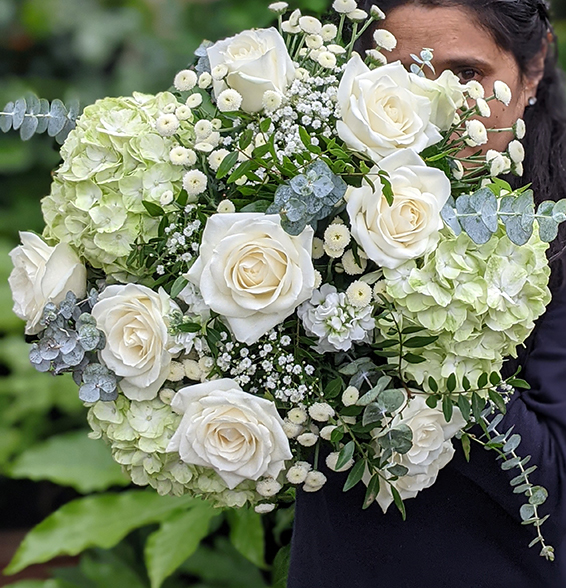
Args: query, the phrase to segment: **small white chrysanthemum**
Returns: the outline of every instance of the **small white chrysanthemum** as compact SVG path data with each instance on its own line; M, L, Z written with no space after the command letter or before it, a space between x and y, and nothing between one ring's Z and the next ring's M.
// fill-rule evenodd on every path
M526 133L526 125L523 119L518 119L513 128L514 129L515 137L520 140L521 140L525 137Z
M217 81L219 81L223 79L228 73L228 69L226 65L224 64L219 64L212 69L211 74L213 79Z
M494 177L498 176L504 173L508 173L510 170L510 163L509 159L500 153L496 152L496 155L492 157L489 161L490 165L490 176Z
M197 361L190 359L185 359L183 362L184 371L187 378L192 381L200 381L203 375L203 373L199 366Z
M454 160L454 166L452 169L452 174L455 180L460 180L463 178L464 174L465 171L462 163L458 160Z
M334 251L343 251L347 246L350 243L351 237L350 231L346 225L334 223L328 226L324 234L324 243L326 247Z
M324 242L323 246L324 252L327 256L331 258L336 259L340 258L343 254L344 253L344 249L332 249L328 246L326 242Z
M388 51L392 51L397 45L397 40L393 34L385 29L376 29L373 35L374 41L379 48L384 49Z
M289 6L287 2L274 2L268 6L268 9L277 14L282 14L287 10Z
M248 179L246 175L243 175L234 182L237 186L241 186L245 185L248 181Z
M159 397L162 402L167 405L170 405L172 400L175 395L175 391L169 388L162 388L159 392Z
M310 35L319 35L321 31L322 27L322 23L316 18L311 16L303 16L299 18L299 25L302 31Z
M309 462L299 461L289 468L286 473L286 477L289 482L293 484L301 484L305 481L308 474L311 468Z
M191 109L187 106L186 105L182 105L178 107L177 107L175 111L175 115L178 119L180 121L186 121L191 119L192 117L192 113Z
M284 419L283 428L285 435L290 439L296 438L300 433L304 430L302 426L297 424L293 423L287 419Z
M315 278L314 287L315 289L319 288L322 284L322 275L319 271L315 269Z
M336 65L336 61L337 63L336 57L332 52L328 51L322 51L318 56L317 60L320 65L326 69L333 69Z
M297 438L297 442L302 445L306 447L310 447L316 444L318 439L317 435L313 433L308 432L300 434Z
M318 58L321 53L321 51L316 49L312 49L314 50L310 50L308 57L313 61L318 63Z
M480 120L475 119L473 120L466 121L466 134L469 138L474 144L474 146L478 146L486 144L488 141L488 136L487 131L485 126Z
M216 118L210 121L214 130L217 131L219 131L222 127L222 122L220 119Z
M171 361L169 374L167 378L169 381L176 382L183 380L185 376L185 372L182 363L175 361Z
M318 260L324 256L324 249L323 245L324 243L321 238L315 237L313 238L312 247L312 257L314 260Z
M327 480L326 476L321 472L317 471L310 471L307 475L303 488L304 492L314 492L319 491L323 487Z
M357 280L348 287L346 291L346 295L349 303L356 308L363 308L369 304L370 304L372 297L372 289L367 283L360 280Z
M170 151L169 156L171 163L175 165L189 166L193 165L196 161L196 154L191 150L181 146L177 146Z
M198 151L205 153L211 153L214 148L214 146L206 140L205 141L201 141L195 144L194 147L195 150Z
M206 139L210 136L213 131L212 125L209 120L204 119L198 121L194 126L194 130L196 135L197 141L201 141Z
M477 80L473 80L464 85L470 98L474 100L483 99L485 96L485 89Z
M327 425L321 429L319 434L321 438L327 441L331 441L331 436L332 432L338 427L335 425Z
M208 157L208 161L209 165L213 171L217 171L225 158L229 155L229 151L225 149L219 149L210 153Z
M217 105L218 109L222 112L233 112L237 111L240 107L243 99L241 94L234 89L228 88L220 93L217 99Z
M282 486L279 482L273 478L268 478L258 481L256 484L256 490L261 496L266 497L270 497L275 495L281 490Z
M235 206L233 202L232 201L228 199L224 199L218 204L217 208L217 212L221 214L231 214L235 212Z
M347 407L355 405L359 398L359 391L356 387L352 386L348 386L344 391L342 395L342 403Z
M366 50L366 54L369 59L373 64L381 66L387 64L387 60L386 56L379 51L375 49Z
M201 105L203 101L203 97L202 96L199 92L195 92L188 97L185 103L187 107L192 108L197 108Z
M185 189L189 196L196 196L202 193L206 190L207 184L207 177L204 173L199 170L191 170L184 175L183 180L183 188Z
M502 81L498 80L494 82L494 93L497 100L501 102L507 106L509 105L512 97L511 91L508 85Z
M160 199L160 203L162 206L166 206L172 203L174 198L173 192L170 190L166 190L161 194Z
M327 45L326 49L335 55L342 55L346 53L346 49L340 45L334 44L329 44L331 45Z
M302 424L306 422L307 418L307 414L305 410L299 407L295 407L288 412L287 418L292 422L296 424Z
M356 9L351 12L347 14L347 18L352 21L355 22L359 22L364 21L368 18L368 14L364 10L358 9Z
M300 81L304 81L308 79L310 75L307 69L298 67L295 71L295 74L296 78Z
M176 104L174 103L169 103L163 107L162 112L167 114L174 113L176 108Z
M524 168L522 163L516 163L513 168L513 173L518 176L522 176L524 172Z
M260 503L262 504L258 504L254 507L254 511L259 514L266 514L273 511L276 507L277 506L273 503Z
M354 256L353 250L350 249L343 255L342 260L342 264L345 272L349 275L358 275L362 274L365 270L367 266L367 259L363 256L363 252L360 250L358 250L358 257L362 266L359 266Z
M172 114L164 114L158 117L155 124L155 127L158 133L162 136L167 137L171 136L175 134L179 127L179 121L175 115L171 113Z
M376 5L372 5L370 9L370 16L376 20L384 20L386 17L385 13Z
M381 296L386 294L386 284L385 280L380 280L374 284L373 291L374 298L378 301L379 301Z
M525 158L525 150L523 145L517 140L514 140L509 143L508 150L509 155L514 164L518 164L523 162Z
M282 31L288 34L297 34L301 32L300 26L296 25L291 25L290 21L284 21L281 23L281 27Z
M204 89L206 89L210 87L212 83L212 77L210 73L208 72L205 72L201 73L198 79L198 84L199 88Z
M317 34L309 34L311 35L307 35L305 40L306 42L306 46L311 49L317 49L321 48L323 44L323 40L321 36Z
M335 39L337 35L337 29L336 25L332 24L326 24L322 26L320 34L324 42L328 42Z
M308 409L309 414L311 418L317 421L322 422L327 422L330 418L334 416L335 412L333 408L327 403L323 402L318 402L311 405Z
M343 472L348 470L352 467L354 463L354 459L351 459L344 465L339 469L336 468L337 460L338 462L339 452L332 452L327 456L326 460L326 464L329 469L336 472Z
M478 98L476 101L476 105L478 109L480 116L485 118L489 118L491 115L491 110L486 100L482 98Z
M351 12L357 9L357 4L355 0L335 0L332 5L332 8L337 12L341 14L346 14Z
M191 70L186 69L181 71L175 76L174 81L174 85L176 89L182 92L192 90L195 86L197 82L197 74Z
M280 107L282 102L282 98L280 94L273 90L268 90L264 92L262 99L262 105L265 110L269 112L275 111Z

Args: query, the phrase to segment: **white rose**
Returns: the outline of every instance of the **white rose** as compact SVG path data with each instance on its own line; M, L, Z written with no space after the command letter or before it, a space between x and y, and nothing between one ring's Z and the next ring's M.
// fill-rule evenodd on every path
M432 108L430 121L442 131L449 130L453 123L456 114L459 108L463 106L465 98L466 87L460 83L458 78L451 70L445 70L436 80L432 80L410 73L409 73L412 83L411 90L415 93L423 96L427 98L431 101Z
M450 181L442 171L428 167L413 150L404 150L393 154L382 161L379 167L388 172L394 195L394 200L391 206L387 203L377 174L372 180L377 193L369 184L364 182L360 188L349 187L345 195L347 209L350 219L352 236L370 258L379 265L390 269L394 269L409 259L415 259L425 254L437 243L438 231L443 225L440 212L450 195ZM373 173L377 172L378 168L374 168Z
M432 106L431 100L416 93L412 79L399 61L370 70L356 53L348 62L339 86L337 98L341 111L341 119L337 123L337 131L339 135L351 149L364 153L377 163L384 157L399 149L410 148L418 153L441 140L441 136L436 126L431 122Z
M428 407L424 395L416 394L410 401L407 407L393 418L390 425L393 429L403 424L409 427L413 434L413 446L406 454L395 454L395 462L408 468L408 473L393 483L403 499L415 497L419 491L432 485L436 480L439 471L452 459L455 452L450 439L467 424L458 408L454 408L453 418L447 423L441 410ZM377 500L384 512L393 501L392 495L388 484L382 484Z
M244 392L232 379L220 379L183 388L178 391L170 406L183 417L167 448L168 453L177 451L184 463L208 467L216 471L229 488L233 489L244 480L257 480L262 477L276 478L284 466L284 462L292 457L287 437L283 429L283 422L272 402Z
M164 319L174 305L167 294L162 289L158 294L144 286L134 284L109 286L102 293L91 312L97 323L97 327L105 333L107 339L105 348L100 352L101 358L110 369L123 378L119 383L120 388L127 397L133 400L149 400L155 398L170 372L171 354L168 350L170 342L167 325Z
M216 97L228 87L239 92L243 99L241 109L249 113L260 112L263 108L263 96L266 91L274 91L283 96L295 77L295 69L288 53L283 39L275 28L249 30L216 43L206 50L213 70L217 65L225 65L229 71L224 79L214 81L214 92Z
M58 304L63 301L68 291L72 291L79 299L86 295L86 269L73 249L65 243L60 243L53 247L49 246L38 236L30 232L21 232L20 237L22 244L11 251L10 255L14 267L8 279L14 303L13 311L17 316L26 321L25 334L36 334L43 329L39 323L45 306L48 302Z
M240 342L251 344L291 314L301 303L310 298L314 289L315 275L311 257L313 230L308 226L298 237L290 236L281 228L279 215L266 215L259 213L237 213L233 214L215 214L208 219L202 238L200 256L189 271L186 277L199 287L204 300L211 310L225 317L235 336Z

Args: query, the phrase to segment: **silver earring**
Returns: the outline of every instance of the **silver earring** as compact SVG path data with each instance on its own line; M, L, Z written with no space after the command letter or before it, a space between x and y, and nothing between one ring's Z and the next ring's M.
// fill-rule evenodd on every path
M534 106L537 102L537 98L533 96L529 98L528 103L529 106Z

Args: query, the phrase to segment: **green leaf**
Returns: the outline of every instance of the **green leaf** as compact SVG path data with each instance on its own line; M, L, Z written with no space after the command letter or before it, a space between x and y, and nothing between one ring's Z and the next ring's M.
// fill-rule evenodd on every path
M425 402L426 402L427 406L433 409L438 405L439 397L437 396L432 395L428 395Z
M379 474L375 473L370 480L368 484L362 507L363 509L367 509L375 500L379 492L380 486L380 478Z
M435 379L431 376L429 376L428 382L430 390L434 393L438 392L438 385Z
M345 492L349 490L358 484L361 480L363 476L365 469L365 460L361 459L356 462L356 463L351 469L344 485L343 490Z
M66 504L32 529L24 539L10 563L5 570L5 574L14 574L32 564L46 562L59 555L76 555L90 547L110 548L120 541L132 530L151 523L159 522L174 512L185 508L197 499L190 497L159 496L154 490L142 491L137 490L120 493L109 493L78 499Z
M261 200L255 200L244 206L238 212L266 212L266 211L272 203L267 200L259 199Z
M492 389L488 389L488 394L490 399L496 406L501 413L506 414L506 405L501 395Z
M334 469L337 471L346 465L352 458L354 453L355 447L354 441L349 441L342 449L340 452Z
M422 348L433 343L438 340L438 336L419 336L415 337L412 337L403 342L404 347L411 348Z
M488 381L488 376L486 373L482 373L478 378L477 383L477 387L481 389L485 387L487 385Z
M170 296L175 299L184 289L188 285L188 280L182 276L179 276L174 282L171 288Z
M329 382L324 389L324 393L323 397L326 399L332 399L337 397L342 391L343 386L343 382L341 378L337 377Z
M525 504L521 506L520 510L520 514L522 521L527 521L531 519L534 515L535 513L535 508L533 505L529 504Z
M471 406L470 402L466 396L459 393L457 403L463 418L467 421L470 419Z
M469 462L470 460L471 443L469 435L465 434L461 436L461 439L462 447L466 461Z
M417 364L425 362L427 360L423 357L412 353L407 353L403 355L403 359L407 362L413 364Z
M453 393L456 388L456 377L454 373L451 373L447 380L447 384L446 384L448 392Z
M530 384L524 380L519 378L513 378L509 380L508 379L507 383L515 388L530 389Z
M444 395L442 401L442 408L444 417L447 422L451 420L453 413L453 404L452 400L449 395Z
M403 521L407 520L406 519L406 512L404 504L399 493L396 488L392 485L390 487L393 497L396 506L400 512L402 516Z
M268 132L272 122L270 118L266 118L261 121L259 126L260 132L264 134Z
M301 125L299 128L299 132L300 138L304 146L308 149L311 145L311 138L308 132Z
M386 469L392 474L392 475L400 477L405 476L408 472L409 471L407 467L400 464L396 464Z
M519 445L521 441L521 436L518 434L513 434L506 442L503 447L503 451L506 453L510 453L514 451Z
M112 459L109 447L103 441L89 439L85 430L52 437L48 440L25 451L8 467L8 474L14 478L26 478L34 480L47 480L63 486L70 486L81 493L86 493L104 490L112 486L124 486L129 484L127 477L123 474L119 465Z
M485 400L481 398L475 391L472 395L472 413L477 423L480 423L482 419L481 414L485 405Z
M161 524L160 528L148 537L144 551L147 568L152 588L159 588L165 579L169 576L190 556L196 551L202 539L208 535L211 519L221 512L203 501L194 503L188 510L175 513Z
M147 201L143 200L142 203L145 208L150 216L155 217L159 217L164 215L164 210L158 205L154 203Z
M272 588L287 588L289 566L290 562L290 553L291 547L290 545L286 545L279 550L276 555L273 562L272 581Z
M230 539L233 545L240 554L260 568L265 568L264 551L265 545L263 524L260 515L250 508L240 508L238 509L232 509L227 511L228 519L230 526Z
M497 386L501 381L501 377L499 373L495 371L494 371L490 373L489 378L490 383L494 386Z
M548 496L548 492L544 487L538 486L534 486L531 490L532 494L529 498L529 503L533 505L539 506L543 504L547 500Z
M240 136L239 141L239 148L243 151L250 145L253 139L253 131L249 128L242 132Z
M217 171L216 176L217 179L222 179L227 175L238 160L239 154L237 151L232 152L223 159Z

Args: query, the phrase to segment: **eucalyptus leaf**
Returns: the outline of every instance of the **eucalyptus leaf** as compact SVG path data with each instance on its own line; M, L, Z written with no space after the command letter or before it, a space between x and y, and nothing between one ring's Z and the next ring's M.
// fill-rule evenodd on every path
M18 130L20 128L24 121L27 108L27 104L25 98L19 98L15 103L12 118L12 126L14 130Z

